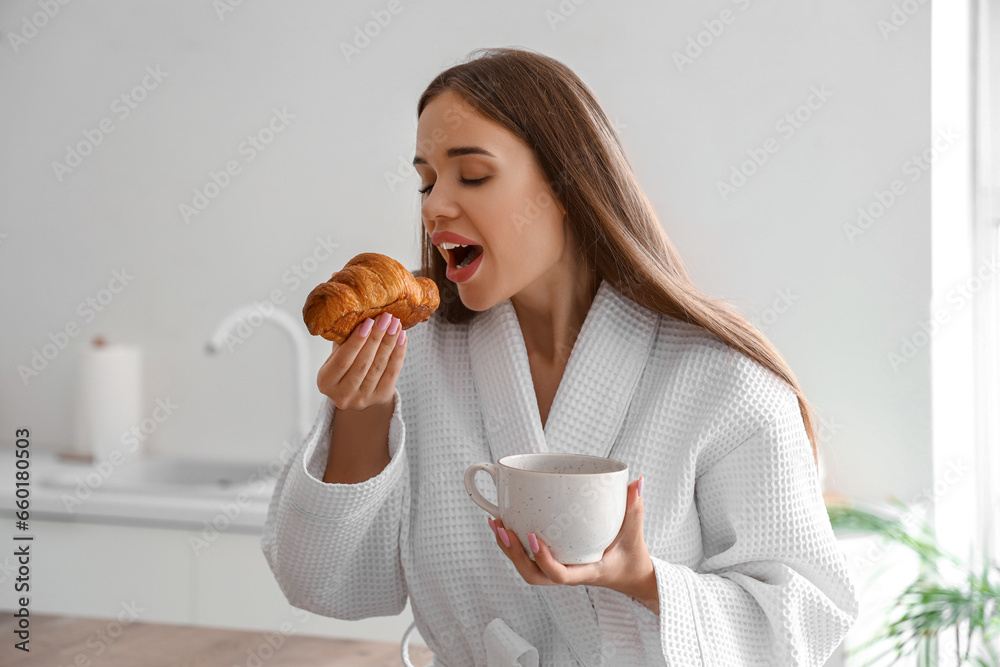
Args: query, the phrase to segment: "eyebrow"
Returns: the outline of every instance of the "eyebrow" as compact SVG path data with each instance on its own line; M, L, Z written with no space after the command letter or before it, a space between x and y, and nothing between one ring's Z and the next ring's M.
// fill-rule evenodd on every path
M446 157L449 158L460 156L473 154L478 155L483 155L491 157L496 157L495 155L482 148L475 146L462 146L458 147L454 147L447 150ZM413 159L413 165L415 166L419 164L427 164L426 160L418 156Z

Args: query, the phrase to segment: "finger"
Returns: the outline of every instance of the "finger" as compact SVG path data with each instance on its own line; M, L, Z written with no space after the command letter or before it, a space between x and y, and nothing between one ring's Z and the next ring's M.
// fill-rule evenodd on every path
M367 318L358 324L346 340L340 344L333 342L331 353L320 369L320 376L326 375L325 381L332 385L339 383L348 371L367 340L374 323L373 318Z
M513 563L518 572L527 583L535 585L552 585L553 583L528 556L517 535L499 525L497 529L499 546ZM509 546L501 540L505 533L509 542Z
M636 539L636 535L642 537L642 501L638 494L639 479L627 485L627 494L626 512L620 529L613 542L609 545L608 550L617 548L622 541L626 540L630 543ZM640 475L640 480L644 479Z
M563 585L577 585L597 580L600 573L601 561L594 563L565 565L557 560L552 553L547 544L536 535L535 540L539 549L534 555L534 563L547 579L555 583Z
M558 582L562 580L565 574L566 566L558 562L554 557L546 544L536 535L534 535L534 542L539 548L538 552L534 553L534 564L545 576L554 582ZM529 535L529 545L531 545L532 535Z
M396 344L393 345L386 367L382 374L381 378L375 388L373 396L387 400L386 395L391 396L402 367L407 345L407 339L406 332L401 330L395 337Z
M497 543L500 547L505 552L528 583L539 585L574 584L584 580L586 576L593 576L592 564L567 566L557 561L545 543L535 534L536 543L539 547L539 552L534 554L534 561L525 552L523 545L515 551L514 533L505 529L510 543L510 548L501 541L499 529L504 527L501 519L494 519L497 530ZM518 560L518 555L523 556L523 562ZM542 562L538 561L541 554ZM542 566L544 561L546 567Z
M515 543L515 537L513 533L505 528L501 519L494 519L493 522L497 539L498 546L513 560L513 555L516 547L518 551L523 552L523 547L519 541ZM503 542L505 537L508 542Z
M386 312L378 316L362 348L358 353L352 365L341 381L357 392L367 376L369 369L383 339L393 316Z
M501 549L505 549L507 548L501 540L501 536L500 529L504 528L502 520L498 518L492 520L495 535L496 533L497 542ZM509 541L509 535L508 538Z
M393 317L384 334L377 349L367 373L359 388L359 392L364 396L368 396L374 392L375 388L381 379L386 368L390 357L396 346L396 340L402 328L398 318Z
M643 529L644 501L640 494L640 489L644 483L644 478L640 475L639 480L635 483L634 488L629 490L630 496L630 509L627 513L625 522L630 524L630 533L637 539L643 539Z

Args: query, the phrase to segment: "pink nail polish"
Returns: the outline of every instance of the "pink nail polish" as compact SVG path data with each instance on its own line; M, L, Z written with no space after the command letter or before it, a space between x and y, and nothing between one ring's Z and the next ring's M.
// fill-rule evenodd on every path
M406 340L406 332L405 330L401 332L401 333L397 338L396 344L399 345L403 345Z
M400 320L394 316L391 320L387 330L387 334L391 335L396 334L399 329L400 324Z
M387 312L383 312L379 317L376 326L381 330L385 330L392 319L392 316Z
M539 551L539 546L536 537L534 533L529 533L528 538L530 547L533 553L537 554Z
M500 527L498 530L502 541L506 547L510 548L510 543L509 538L504 528Z
M638 483L638 492L637 497L641 498L643 486L644 478L641 476Z
M494 534L497 534L497 529L493 520L491 516L488 520L489 525Z
M361 337L366 337L370 332L375 321L371 318L366 318L361 325L359 333Z

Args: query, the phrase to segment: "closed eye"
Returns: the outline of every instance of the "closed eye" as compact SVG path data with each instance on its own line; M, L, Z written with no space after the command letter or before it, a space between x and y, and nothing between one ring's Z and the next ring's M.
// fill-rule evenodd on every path
M478 179L459 179L462 183L467 185L474 186L479 185L486 181L490 177L485 177ZM433 185L432 183L426 187L418 190L418 193L423 194L428 193L432 189Z

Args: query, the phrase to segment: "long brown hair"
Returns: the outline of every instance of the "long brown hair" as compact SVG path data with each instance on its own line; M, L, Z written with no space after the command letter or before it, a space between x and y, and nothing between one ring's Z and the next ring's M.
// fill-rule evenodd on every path
M564 207L571 236L597 280L607 280L621 294L651 310L701 327L779 376L797 395L803 422L818 466L818 435L812 407L782 356L760 331L724 301L700 292L692 283L681 260L639 184L626 157L616 133L591 91L570 69L557 60L529 50L506 48L489 48L472 51L466 61L436 75L418 100L417 119L431 100L445 91L453 91L482 115L524 140L532 149L556 197ZM462 303L455 285L445 277L446 262L423 232L420 274L435 280L441 293L440 316L452 323L466 322L477 314Z

